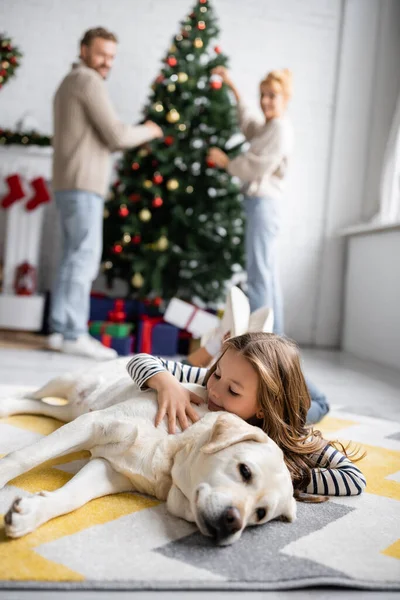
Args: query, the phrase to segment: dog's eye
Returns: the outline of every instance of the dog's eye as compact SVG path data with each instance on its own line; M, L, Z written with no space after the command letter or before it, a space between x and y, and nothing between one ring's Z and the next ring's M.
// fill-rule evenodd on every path
M264 518L265 518L266 514L266 509L262 508L258 508L256 511L257 520L260 521Z
M239 465L239 470L241 477L242 475L243 480L247 482L251 480L252 474L251 470L250 469L246 464L242 463L240 464Z

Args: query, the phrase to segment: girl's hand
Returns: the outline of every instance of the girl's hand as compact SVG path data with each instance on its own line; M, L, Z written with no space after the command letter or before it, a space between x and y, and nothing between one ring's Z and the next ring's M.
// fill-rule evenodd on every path
M225 84L232 86L232 83L229 72L227 68L223 66L219 66L212 69L211 73L220 76Z
M225 152L224 152L220 149L216 147L212 147L209 151L206 159L214 163L217 167L226 169L229 163L229 158Z
M199 405L203 403L203 398L186 389L169 373L163 372L155 375L147 381L148 386L157 390L158 412L156 416L155 424L156 428L167 414L168 420L168 431L172 434L176 433L176 424L177 418L182 430L184 430L190 425L188 418L193 423L200 419L191 403Z

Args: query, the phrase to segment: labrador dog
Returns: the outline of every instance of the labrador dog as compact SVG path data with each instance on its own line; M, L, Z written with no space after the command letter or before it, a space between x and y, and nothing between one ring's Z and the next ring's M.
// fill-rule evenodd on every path
M141 391L126 372L126 359L117 359L97 366L84 373L70 374L54 379L28 397L0 399L0 417L24 413L45 415L67 422L61 428L32 444L9 454L0 460L0 489L12 479L46 461L82 449L90 450L91 459L66 485L53 492L44 491L29 497L16 499L5 516L5 530L8 537L17 538L29 533L50 519L74 510L95 498L114 493L133 491L151 495L165 502L171 514L195 523L203 535L212 537L218 545L229 545L238 540L246 526L263 524L280 517L292 522L296 516L296 504L290 475L278 446L260 429L227 412L209 412L205 406L195 407L202 418L183 432L173 435L168 434L166 422L155 428L154 423L157 410L156 393L151 390ZM40 400L49 396L63 398L69 402L57 407ZM205 397L205 388L187 383L188 388Z

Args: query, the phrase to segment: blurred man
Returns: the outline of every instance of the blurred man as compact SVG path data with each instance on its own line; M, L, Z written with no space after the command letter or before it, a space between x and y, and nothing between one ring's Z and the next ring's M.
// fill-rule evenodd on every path
M53 190L61 221L62 241L62 255L53 291L50 321L51 334L48 338L48 347L72 354L91 357L100 360L115 358L115 351L105 347L89 335L87 327L91 285L97 274L102 252L102 231L104 198L108 187L110 171L110 154L114 151L140 145L164 134L156 123L148 121L143 125L133 126L122 123L118 118L111 104L105 83L116 56L117 44L116 36L103 28L94 28L85 33L80 44L80 62L74 65L57 90L54 100L54 135Z

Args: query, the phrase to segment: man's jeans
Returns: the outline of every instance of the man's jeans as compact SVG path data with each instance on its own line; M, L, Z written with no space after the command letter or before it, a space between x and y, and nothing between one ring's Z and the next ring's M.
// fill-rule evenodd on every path
M102 236L104 203L103 198L94 193L79 190L55 191L55 198L60 217L62 241L62 254L53 290L50 323L51 331L63 334L66 340L75 340L79 335L87 333L87 325L90 307L90 293L92 282L97 277L102 250Z
M268 197L254 197L246 196L245 200L246 222L246 264L248 287L247 291L251 312L265 306L272 308L274 315L274 323L273 332L280 335L284 334L283 303L277 268L276 240L280 225L280 218L279 211L281 200Z

